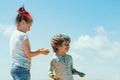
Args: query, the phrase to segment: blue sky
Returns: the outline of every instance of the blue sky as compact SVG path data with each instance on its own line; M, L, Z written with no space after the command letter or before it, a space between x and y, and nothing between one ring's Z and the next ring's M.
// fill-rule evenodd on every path
M120 67L120 35L119 37L120 31L120 4L119 6L120 1L118 0L64 0L41 0L37 1L29 0L10 0L12 1L5 0L1 0L0 3L0 37L0 55L1 53L0 60L1 65L0 72L0 78L3 80L12 80L10 73L10 68L11 64L9 52L9 45L10 37L11 33L15 27L15 20L17 13L17 9L24 4L25 8L30 12L34 20L31 29L31 31L27 33L30 40L31 46L33 50L39 47L42 47L50 49L50 54L46 56L45 55L41 55L37 56L32 59L31 76L31 80L48 80L48 75L49 61L50 59L53 55L52 49L50 45L50 41L53 35L59 33L65 34L71 37L71 41L72 40L70 49L68 53L69 54L73 56L73 59L74 67L78 70L86 73L86 76L83 78L78 77L80 76L75 75L74 78L76 80L120 80L120 69L117 67Z

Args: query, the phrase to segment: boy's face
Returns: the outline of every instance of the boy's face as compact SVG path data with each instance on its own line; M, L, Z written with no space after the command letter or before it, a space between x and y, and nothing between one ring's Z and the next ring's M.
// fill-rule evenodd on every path
M62 45L60 46L58 46L58 51L61 55L65 55L66 53L67 51L68 53L69 47L69 41L64 41Z

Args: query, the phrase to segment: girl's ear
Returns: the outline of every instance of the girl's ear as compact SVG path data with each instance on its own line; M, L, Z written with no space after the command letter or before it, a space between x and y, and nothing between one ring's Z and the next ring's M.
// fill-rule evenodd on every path
M23 19L22 21L22 25L25 25L26 23Z
M21 22L22 26L26 27L26 23L23 19Z

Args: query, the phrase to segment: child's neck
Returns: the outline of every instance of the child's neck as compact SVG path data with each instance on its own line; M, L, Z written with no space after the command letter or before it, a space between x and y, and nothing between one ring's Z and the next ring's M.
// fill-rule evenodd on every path
M66 54L67 53L63 53L57 52L57 54L64 57Z
M21 26L17 26L17 30L18 30L25 33L24 28Z

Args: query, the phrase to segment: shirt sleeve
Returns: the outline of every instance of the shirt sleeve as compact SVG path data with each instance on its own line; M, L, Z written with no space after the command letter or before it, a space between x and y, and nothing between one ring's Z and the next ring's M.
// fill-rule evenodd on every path
M53 58L50 62L49 72L48 73L50 78L53 78L54 74L53 73Z
M19 39L21 42L22 42L27 39L28 39L28 36L25 34L24 34L20 36Z
M73 61L71 56L71 64L72 74L78 74L78 75L82 72L77 71L74 67L73 69Z

